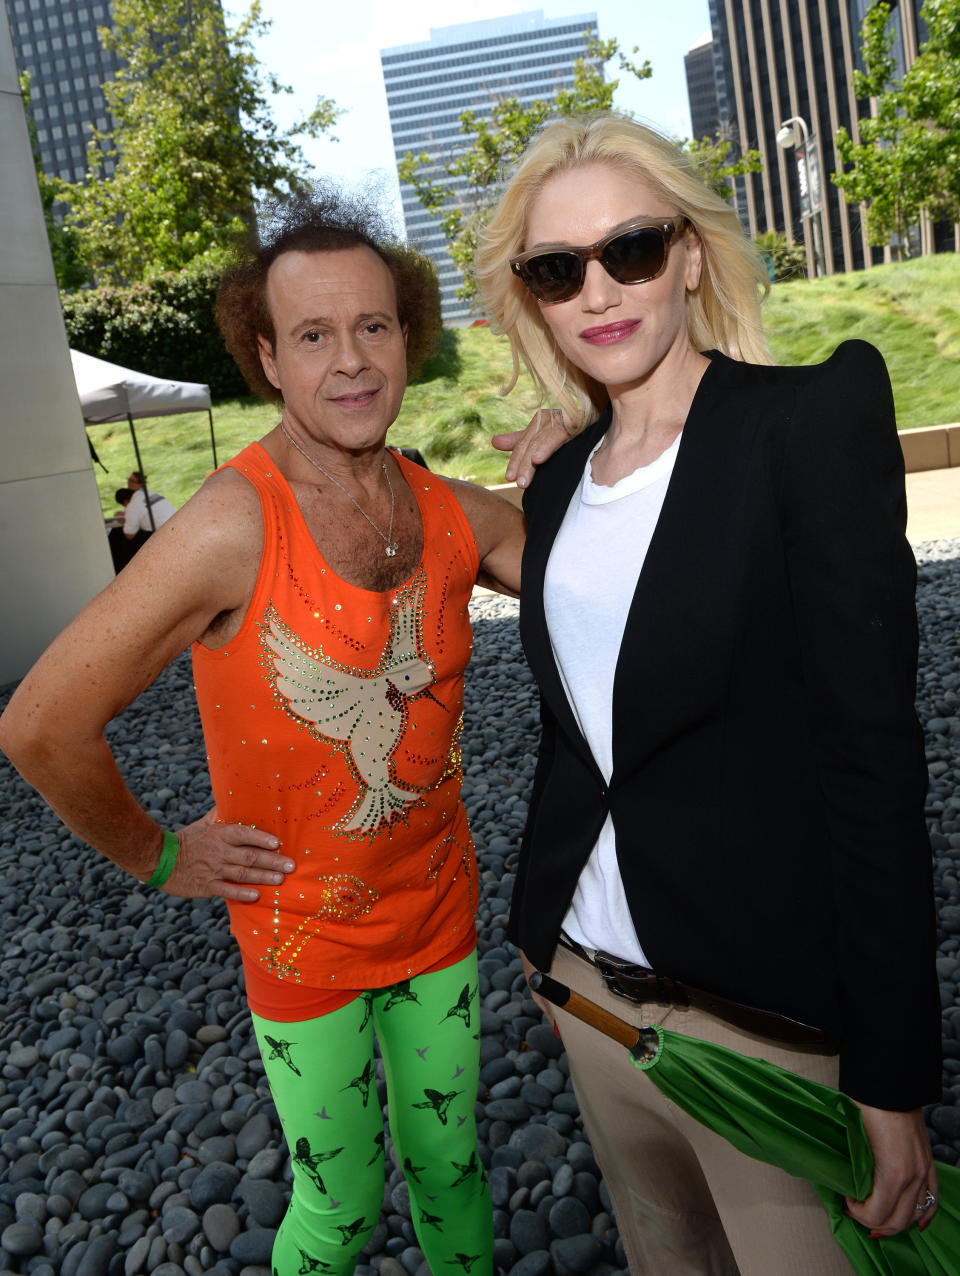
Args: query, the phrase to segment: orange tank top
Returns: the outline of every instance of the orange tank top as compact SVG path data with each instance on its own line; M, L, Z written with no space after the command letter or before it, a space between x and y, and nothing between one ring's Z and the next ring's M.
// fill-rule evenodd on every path
M277 835L296 868L279 887L261 887L257 904L229 903L231 925L246 962L273 979L330 992L380 987L436 967L447 955L462 951L474 932L476 869L470 832L460 795L463 676L473 642L467 607L479 566L474 537L460 506L443 479L393 454L419 505L423 528L423 557L410 579L392 590L377 593L346 583L327 565L312 539L289 485L264 449L255 442L227 464L250 480L260 496L265 541L253 597L238 634L222 649L193 646L193 669L218 820L259 826Z

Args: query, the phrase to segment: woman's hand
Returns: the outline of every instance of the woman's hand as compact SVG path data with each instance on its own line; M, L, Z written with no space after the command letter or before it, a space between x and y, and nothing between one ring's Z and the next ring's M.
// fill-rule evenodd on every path
M179 850L172 873L161 889L174 896L189 898L221 897L240 902L256 902L261 896L255 886L278 886L295 868L294 861L277 853L281 842L273 835L251 826L217 822L215 809L178 832Z
M528 989L532 998L559 1036L559 1028L555 1016L555 1008L551 1003L531 989ZM523 952L520 953L524 974L529 984L530 977L536 969Z
M871 1237L891 1236L917 1223L921 1230L928 1226L937 1209L936 1201L921 1210L928 1193L937 1199L938 1189L935 1167L921 1109L903 1112L874 1108L858 1103L875 1160L873 1191L862 1203L847 1198L847 1213L870 1230Z
M536 465L541 464L572 437L572 432L565 427L562 412L557 409L540 409L532 418L524 430L495 435L491 440L492 446L512 453L506 469L506 481L515 481L520 488L526 487L533 478Z

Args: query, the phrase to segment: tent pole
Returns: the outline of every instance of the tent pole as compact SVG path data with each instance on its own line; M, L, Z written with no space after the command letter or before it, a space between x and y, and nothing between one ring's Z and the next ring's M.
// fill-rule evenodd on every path
M208 407L208 413L213 460L214 468L217 469L217 456L213 422L212 415L212 410Z
M157 531L149 498L149 493L142 461L140 454L134 426L132 413L128 410L127 416L137 463L137 469L143 478L143 490L151 532Z

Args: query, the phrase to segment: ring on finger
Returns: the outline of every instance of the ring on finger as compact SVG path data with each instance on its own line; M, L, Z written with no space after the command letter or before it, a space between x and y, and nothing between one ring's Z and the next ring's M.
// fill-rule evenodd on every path
M923 1212L935 1205L938 1202L936 1196L927 1188L924 1198L916 1204L915 1209L918 1212Z

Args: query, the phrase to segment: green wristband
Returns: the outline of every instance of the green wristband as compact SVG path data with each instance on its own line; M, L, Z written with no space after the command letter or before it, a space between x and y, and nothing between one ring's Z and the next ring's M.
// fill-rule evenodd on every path
M159 888L164 885L172 873L176 860L179 848L179 843L177 834L163 829L162 847L157 865L152 875L146 883L147 887Z

